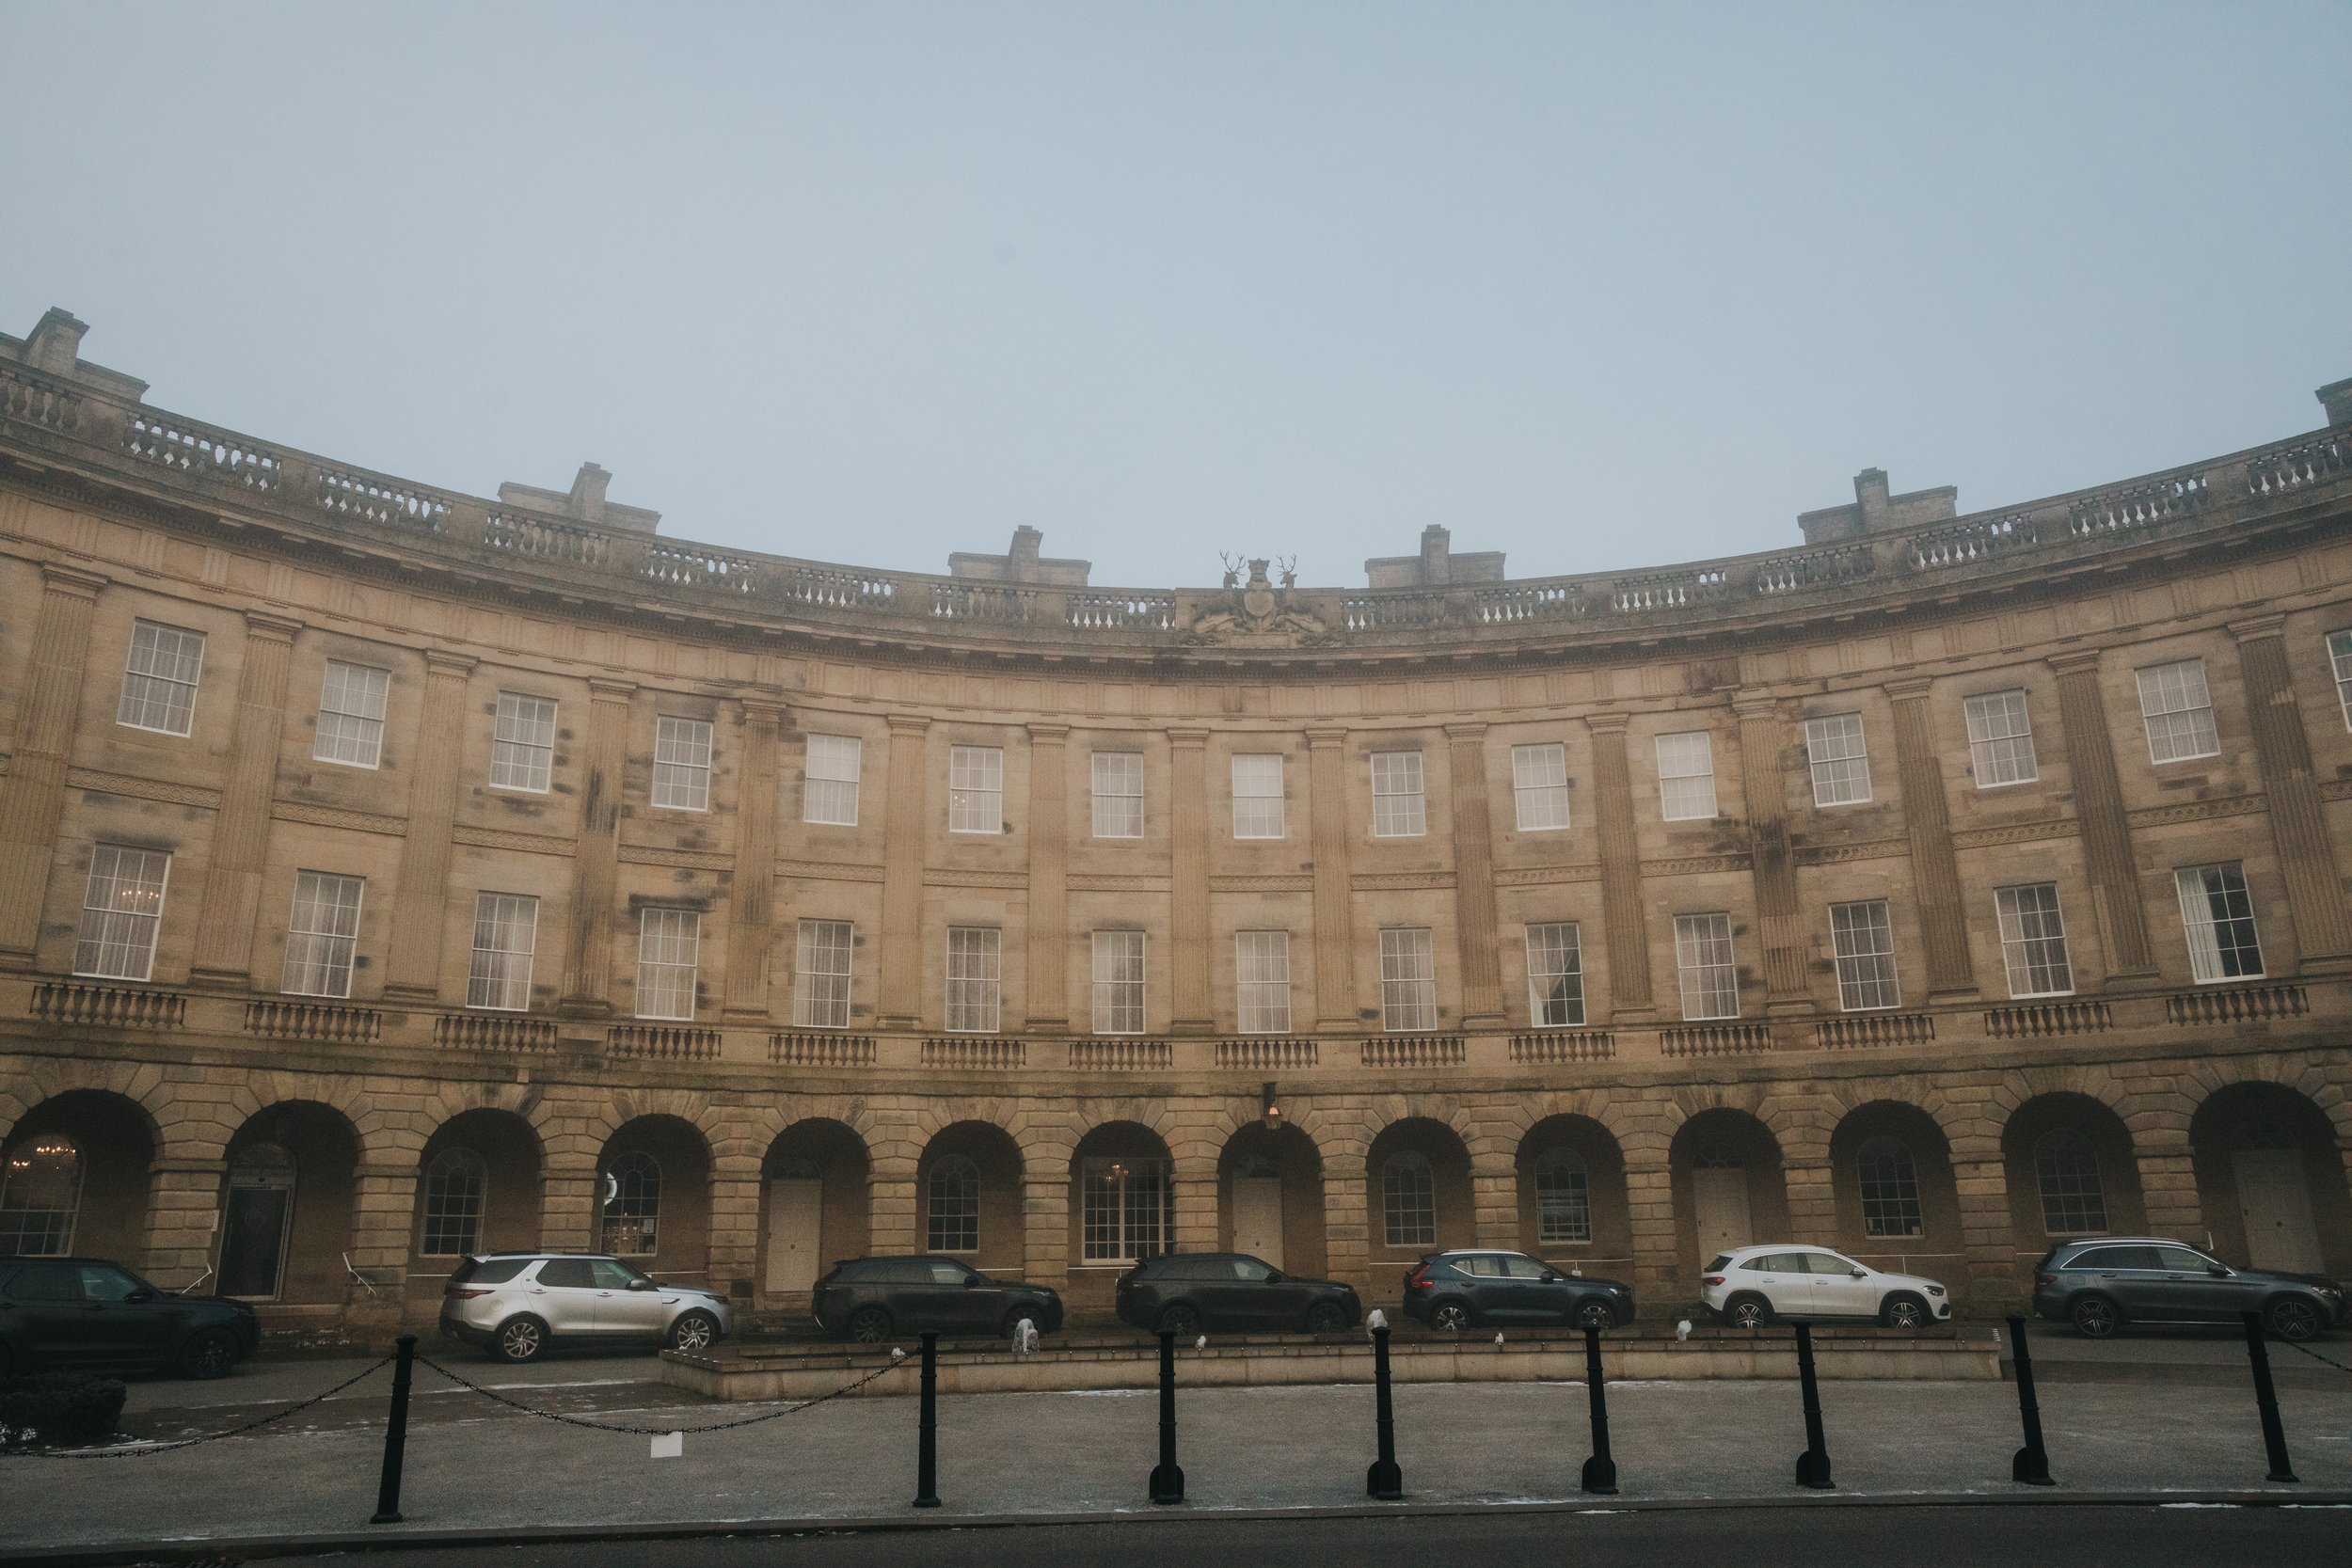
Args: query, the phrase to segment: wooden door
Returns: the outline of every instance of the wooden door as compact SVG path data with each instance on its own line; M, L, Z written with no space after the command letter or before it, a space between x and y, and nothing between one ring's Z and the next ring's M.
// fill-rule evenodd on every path
M1278 1269L1284 1269L1282 1182L1279 1177L1239 1177L1234 1180L1232 1193L1233 1251L1256 1256Z
M780 1178L770 1181L770 1212L766 1289L771 1295L810 1292L821 1270L822 1180L805 1178Z
M2247 1238L2249 1264L2256 1269L2291 1273L2322 1273L2322 1258L2308 1190L2303 1153L2297 1148L2236 1150L2233 1158Z

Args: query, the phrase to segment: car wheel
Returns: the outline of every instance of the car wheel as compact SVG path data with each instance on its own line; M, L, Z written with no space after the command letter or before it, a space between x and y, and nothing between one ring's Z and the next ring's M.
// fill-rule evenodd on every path
M238 1359L236 1342L225 1329L199 1330L185 1343L179 1359L179 1368L183 1376L193 1379L210 1380L226 1376Z
M1731 1327L1752 1330L1761 1329L1772 1323L1774 1314L1769 1301L1761 1295L1746 1293L1732 1297L1723 1310L1723 1317Z
M2113 1336L2122 1326L2122 1317L2115 1303L2104 1295L2085 1295L2075 1300L2069 1308L2069 1320L2078 1334L2086 1338L2102 1338Z
M1931 1320L1926 1303L1915 1294L1896 1293L1888 1295L1882 1307L1880 1321L1884 1326L1916 1333L1923 1329Z
M1160 1332L1171 1332L1179 1336L1197 1334L1200 1327L1200 1317L1196 1308L1189 1305L1181 1303L1166 1307L1157 1317L1156 1330Z
M1574 1319L1575 1326L1606 1330L1616 1327L1616 1317L1613 1307L1606 1301L1593 1300L1583 1304L1575 1310Z
M1458 1332L1472 1327L1472 1317L1466 1305L1457 1301L1445 1301L1432 1308L1430 1323L1433 1328L1440 1331Z
M532 1362L539 1358L547 1347L549 1333L542 1320L525 1315L510 1319L500 1326L494 1339L495 1352L501 1360L516 1364Z
M1306 1331L1311 1334L1330 1334L1343 1332L1350 1326L1350 1321L1344 1309L1335 1302L1318 1302L1309 1309L1306 1319Z
M709 1313L698 1310L682 1315L673 1326L669 1337L670 1348L683 1352L694 1352L709 1349L720 1337L719 1324Z
M866 1307L850 1315L846 1327L846 1336L851 1342L863 1344L878 1344L891 1333L892 1321L888 1313L880 1307Z
M2299 1297L2288 1296L2275 1300L2265 1309L2264 1320L2269 1331L2284 1340L2298 1342L2317 1337L2323 1325L2318 1310L2311 1302Z

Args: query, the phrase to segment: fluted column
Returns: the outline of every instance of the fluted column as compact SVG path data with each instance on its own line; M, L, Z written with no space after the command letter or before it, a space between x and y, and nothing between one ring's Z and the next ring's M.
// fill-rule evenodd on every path
M1810 1010L1811 1001L1805 983L1806 929L1797 896L1794 855L1787 821L1787 784L1782 771L1783 725L1773 699L1761 693L1744 693L1735 699L1743 792L1748 816L1752 875L1771 1011Z
M923 898L923 868L928 836L924 818L927 717L894 713L888 717L890 736L883 850L882 985L877 1022L883 1027L915 1028L922 1014L920 931Z
M724 1010L727 1017L748 1022L765 1019L769 1014L771 969L774 943L773 895L776 863L778 750L787 714L781 704L748 698L740 704L745 716L743 753L739 763L736 844L731 876Z
M1309 730L1310 754L1311 875L1318 1027L1324 1031L1349 1032L1359 1027L1353 962L1352 903L1349 864L1353 826L1347 806L1346 730L1326 728Z
M1067 746L1068 725L1034 722L1028 726L1031 744L1029 780L1030 856L1025 939L1028 967L1027 1006L1031 1027L1060 1032L1069 1026L1067 877Z
M604 679L593 679L580 823L575 852L574 903L560 1008L574 1017L601 1017L609 1014L617 892L617 831L632 684Z
M1626 737L1629 716L1615 713L1591 715L1586 722L1593 740L1597 824L1599 842L1607 960L1613 1018L1629 1022L1654 1016L1655 1006Z
M2106 944L2112 978L2141 978L2154 974L2139 883L2099 678L2099 654L2090 651L2050 660L2057 673L2061 722L2095 911Z
M272 806L287 694L293 639L301 626L297 621L247 612L247 633L233 717L229 775L214 827L209 865L204 881L191 977L197 983L242 990L250 984L251 953L269 845Z
M2317 789L2308 740L2281 639L2282 618L2274 616L2231 626L2238 641L2243 684L2256 754L2267 800L2267 814L2296 928L2300 963L2306 972L2352 967L2352 917L2347 916L2344 884Z
M1179 1034L1207 1034L1214 1029L1210 957L1208 844L1209 834L1206 764L1206 730L1184 729L1168 732L1172 746L1170 825L1171 845L1172 1029Z
M1494 892L1490 794L1486 765L1484 722L1445 725L1449 745L1449 786L1455 876L1454 906L1458 961L1463 989L1463 1024L1467 1029L1500 1028L1503 1022L1498 950L1499 936Z
M1913 876L1923 937L1930 1001L1974 997L1977 988L1968 941L1960 875L1954 851L1944 773L1937 752L1929 702L1930 682L1925 679L1890 685L1898 766Z
M426 678L410 780L406 833L402 851L396 903L387 963L386 999L424 1003L437 999L456 796L468 711L465 697L473 658L428 651Z
M107 579L66 567L42 564L43 590L35 621L30 669L8 774L0 784L0 968L24 969L33 966L50 870L54 862L72 748L78 725L95 599Z

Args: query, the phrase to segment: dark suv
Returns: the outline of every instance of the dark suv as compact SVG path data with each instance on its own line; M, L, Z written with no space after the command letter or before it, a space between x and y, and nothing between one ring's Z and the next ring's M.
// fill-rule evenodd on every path
M2035 1268L2033 1304L2040 1317L2070 1323L2085 1338L2107 1338L2127 1323L2234 1323L2248 1310L2258 1311L2271 1332L2287 1340L2304 1340L2347 1323L2344 1287L2325 1276L2235 1269L2184 1243L2163 1238L2100 1238L2065 1242L2052 1248Z
M0 1378L35 1370L170 1370L194 1378L219 1378L256 1351L260 1336L257 1317L244 1302L219 1297L191 1297L160 1291L119 1265L99 1259L0 1259Z
M1478 1249L1428 1254L1406 1276L1403 1309L1408 1316L1436 1329L1457 1330L1483 1324L1516 1323L1610 1327L1630 1321L1635 1307L1629 1287L1610 1279L1566 1275L1543 1260L1518 1253Z
M1362 1312L1357 1291L1343 1283L1291 1276L1254 1256L1233 1253L1168 1254L1137 1263L1117 1285L1117 1314L1136 1328L1191 1334L1200 1330L1333 1333L1350 1328L1359 1321Z
M932 1256L868 1258L840 1261L815 1285L812 1312L819 1326L859 1343L877 1343L895 1333L936 1332L946 1336L973 1338L1009 1335L1022 1319L1029 1320L1041 1334L1061 1328L1063 1307L1056 1290L1032 1284L995 1281L954 1259Z

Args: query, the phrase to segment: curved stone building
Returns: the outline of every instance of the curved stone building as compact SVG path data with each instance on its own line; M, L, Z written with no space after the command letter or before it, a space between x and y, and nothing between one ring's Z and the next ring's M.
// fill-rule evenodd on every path
M430 1319L453 1256L471 1246L604 1247L787 1311L827 1260L869 1250L946 1250L1104 1306L1125 1259L1164 1247L1239 1246L1390 1298L1420 1251L1475 1241L1630 1277L1653 1312L1692 1299L1697 1264L1724 1243L1790 1236L1946 1277L1979 1311L2014 1300L2052 1236L2154 1228L2261 1262L2352 1272L2352 383L2325 389L2326 431L1993 514L1862 474L1853 504L1806 515L1802 546L1647 572L1516 580L1432 529L1418 556L1370 562L1367 589L1310 589L1250 561L1213 590L1104 590L1033 535L924 578L667 541L589 467L571 489L464 497L254 440L150 407L143 384L79 358L82 324L54 311L0 358L0 1250L90 1252L257 1300L278 1329L368 1337Z

